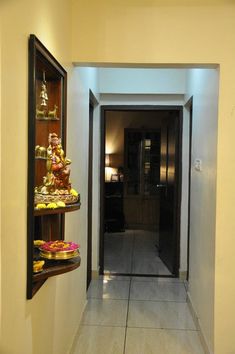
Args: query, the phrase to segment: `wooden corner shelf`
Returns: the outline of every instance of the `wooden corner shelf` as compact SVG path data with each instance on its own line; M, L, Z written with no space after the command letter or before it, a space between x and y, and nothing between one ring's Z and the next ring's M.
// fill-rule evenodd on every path
M61 274L69 272L76 269L80 266L81 260L80 256L73 259L67 260L57 261L59 260L45 260L45 264L42 272L33 274L33 282L45 281L47 278Z
M61 119L58 117L54 118L46 117L36 117L36 120L45 121L58 121Z
M76 203L68 205L67 205L64 207L52 209L46 209L48 208L40 209L34 208L34 216L52 215L53 214L63 214L63 213L75 211L80 209L81 203L79 202L80 203Z
M39 273L33 274L32 285L32 295L33 297L36 293L38 291L48 278L54 276L69 272L74 270L80 267L81 259L80 257L76 257L76 258L65 261L48 261L46 260L43 271Z

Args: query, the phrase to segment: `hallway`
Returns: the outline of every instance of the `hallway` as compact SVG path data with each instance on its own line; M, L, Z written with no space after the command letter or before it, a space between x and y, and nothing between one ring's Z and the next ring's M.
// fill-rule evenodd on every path
M109 276L99 277L101 278L92 281L88 291L88 302L81 322L81 326L76 338L72 354L202 354L204 353L191 315L186 300L186 291L184 282L177 279L163 278L156 278Z

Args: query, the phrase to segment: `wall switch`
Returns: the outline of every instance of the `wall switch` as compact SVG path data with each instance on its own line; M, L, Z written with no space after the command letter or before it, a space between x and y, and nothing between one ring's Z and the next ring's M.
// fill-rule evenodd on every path
M196 160L195 158L194 165L194 169L197 171L201 172L202 170L202 160L197 158Z

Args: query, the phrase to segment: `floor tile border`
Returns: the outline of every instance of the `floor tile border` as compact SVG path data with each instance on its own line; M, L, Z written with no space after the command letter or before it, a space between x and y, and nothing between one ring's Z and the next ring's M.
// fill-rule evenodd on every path
M153 330L157 330L168 331L172 331L189 332L197 332L198 334L198 330L196 329L189 329L177 328L173 328L157 327L144 327L146 326L141 327L131 326L127 326L127 329L136 329Z
M103 301L110 300L116 300L114 301L118 300L116 301L121 300L128 300L128 298L106 298L92 297L88 297L88 300L105 300Z
M153 303L157 302L172 303L185 303L183 304L187 303L186 298L185 301L181 301L169 300L160 300L144 299L138 299L130 298L130 301L141 302L155 302Z
M137 275L138 279L134 279L131 281L136 282L141 282L146 283L150 282L157 283L170 283L170 282L174 284L184 284L184 281L183 281L178 278L169 277L165 276L161 276L149 277L149 279L146 278L148 277L142 277L145 279L141 279L140 275L139 278ZM135 276L132 277L135 278Z
M101 298L87 298L87 303L91 300L96 300L105 302L103 301L124 301L128 302L128 298L124 299L117 299L105 298L107 299Z
M125 326L123 325L124 326L119 325L115 325L99 324L92 324L80 323L78 333L79 333L81 327L100 327L115 328L126 328L126 324Z
M95 278L93 279L92 277L92 281L98 281L103 282L105 281L110 282L114 281L119 282L123 281L124 282L128 282L132 281L129 279L114 279L116 278L112 279L107 279L107 277L106 279L107 275L104 275L104 278ZM119 277L117 276L113 276L114 277ZM111 276L112 278L112 274ZM126 277L128 278L128 276Z

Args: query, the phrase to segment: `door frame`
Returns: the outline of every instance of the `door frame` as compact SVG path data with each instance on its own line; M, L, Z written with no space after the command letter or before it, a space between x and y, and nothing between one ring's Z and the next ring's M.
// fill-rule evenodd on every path
M188 129L189 135L189 140L188 151L189 155L188 158L189 162L188 169L188 216L187 220L188 224L187 231L187 272L186 279L189 280L189 275L190 245L190 229L191 209L191 179L192 151L192 146L193 126L193 96L191 96L184 106L186 109L189 115L189 125Z
M101 105L100 108L100 228L99 259L99 274L103 275L104 271L104 206L105 198L104 194L105 176L105 145L106 113L108 111L158 111L162 110L171 111L175 111L179 112L178 131L177 137L178 143L178 164L176 167L177 172L176 173L177 177L176 190L176 212L175 216L176 224L176 266L177 270L174 276L179 277L180 256L180 235L181 227L180 229L181 219L181 204L182 182L182 143L183 121L183 105ZM166 276L156 275L156 277L164 277Z
M92 278L92 212L93 202L92 204L93 196L92 190L93 188L93 130L94 114L94 110L98 103L92 91L90 89L89 92L89 130L88 135L89 133L88 146L88 195L87 218L87 290Z

